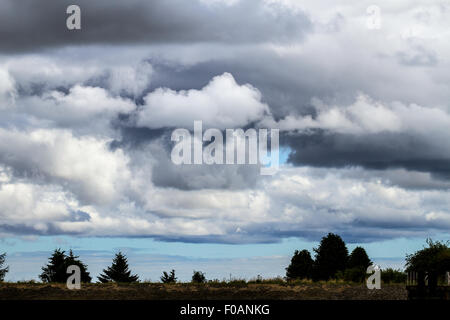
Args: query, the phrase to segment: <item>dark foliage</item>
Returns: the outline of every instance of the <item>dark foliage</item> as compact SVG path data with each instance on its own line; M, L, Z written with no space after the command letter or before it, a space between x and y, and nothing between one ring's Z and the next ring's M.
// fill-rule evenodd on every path
M66 258L65 262L67 267L71 265L76 265L80 268L81 276L81 282L86 283L90 283L92 279L88 271L87 270L87 265L85 264L80 260L79 261L79 256L74 256L72 249L71 251L70 249L69 254Z
M103 270L103 274L98 276L98 280L103 283L111 282L126 283L138 282L138 275L132 275L129 269L127 258L120 252L115 255L113 260L112 265L106 269Z
M204 273L200 271L194 271L193 274L191 282L194 283L205 283L206 281L206 277Z
M367 254L364 248L360 247L356 247L352 252L349 257L348 264L348 268L352 269L353 268L359 268L364 270L364 273L367 269L372 263Z
M53 253L49 260L48 264L44 267L42 267L42 272L38 277L44 282L50 283L53 282L62 283L66 282L69 275L66 272L67 268L66 267L66 257L65 252L60 249L56 249Z
M43 271L39 277L44 282L50 283L52 282L61 283L65 283L70 275L71 274L67 274L67 268L71 265L76 265L80 267L81 275L81 281L87 283L91 282L91 278L87 270L87 266L79 260L79 256L74 256L74 255L71 249L68 256L65 252L60 249L56 249L53 253L49 259L49 263L41 269Z
M425 277L428 276L428 285L433 288L437 286L439 280L450 268L450 248L448 243L434 242L430 239L427 240L428 247L418 251L417 252L406 257L406 271L413 271L418 273L418 282L419 286L425 286Z
M433 272L444 273L450 269L450 248L448 243L443 243L438 241L434 242L430 239L427 240L428 247L418 251L417 252L406 257L406 265L407 271L426 272Z
M290 265L286 269L286 280L303 279L308 279L312 277L313 263L310 252L308 250L304 250L300 251L296 250L293 257L292 257Z
M175 270L171 270L170 274L169 274L165 271L164 270L163 274L160 279L162 283L176 283L177 279L175 275Z
M338 271L336 277L343 279L346 281L356 282L360 283L364 282L367 276L366 272L368 268L372 263L367 254L364 248L360 247L356 247L352 252L349 257L346 269L342 271Z
M319 246L319 247L314 249L316 254L313 271L313 280L328 280L335 277L338 271L344 271L348 262L348 250L345 243L339 235L330 233L325 237L323 237Z
M388 269L383 269L381 273L381 278L382 282L387 284L392 283L404 283L406 282L407 274L403 271L390 268L386 268Z

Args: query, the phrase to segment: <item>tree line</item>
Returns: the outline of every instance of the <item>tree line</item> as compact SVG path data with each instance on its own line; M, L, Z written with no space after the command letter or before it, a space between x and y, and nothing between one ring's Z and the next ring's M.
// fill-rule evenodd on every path
M314 260L308 250L295 251L294 255L291 260L290 264L286 269L286 280L309 279L315 281L335 279L342 279L346 281L357 282L362 282L367 278L366 270L372 263L364 248L358 246L349 254L348 250L345 243L339 235L330 233L327 236L323 237L318 247L313 249L315 256ZM444 277L446 272L450 271L450 250L449 243L437 242L428 239L426 243L428 246L412 254L406 256L405 272L389 268L381 271L381 278L384 283L405 283L407 276L406 272L418 272L423 274L427 273L432 281L437 282L438 277Z
M47 264L42 268L42 272L39 277L43 283L65 283L70 274L67 274L67 268L72 265L77 265L80 269L81 283L90 283L92 280L86 264L84 264L70 249L68 254L64 251L60 249L56 249L49 258ZM113 259L112 264L102 271L102 272L97 278L99 282L104 283L112 282L123 283L130 283L139 282L139 275L133 274L129 268L127 257L122 252L118 252ZM171 270L168 274L165 270L159 280L164 283L174 283L178 280L175 274L175 270ZM9 267L4 267L6 254L0 254L0 281L3 281L6 274L9 270ZM203 272L194 270L192 278L192 283L202 283L206 282L206 278Z
M309 251L304 249L300 251L296 250L290 264L286 269L286 279L291 280L297 279L328 280L334 278L343 278L349 281L362 282L365 278L367 269L372 263L363 247L357 247L349 254L346 244L339 235L329 233L327 236L323 237L318 247L313 249L315 253L315 259L313 260Z
M341 279L354 282L361 282L365 280L367 267L373 264L364 248L358 246L350 254L345 243L339 235L331 233L322 238L318 247L313 249L315 255L314 260L308 250L295 251L290 263L286 270L286 281L302 279L309 279L315 281L335 279ZM435 242L427 240L428 247L406 256L406 271L426 272L436 277L450 270L450 248L448 243ZM70 275L67 272L67 268L72 265L78 266L80 270L81 282L89 284L92 280L88 268L72 250L67 253L60 249L56 249L49 258L39 277L44 283L65 283ZM127 257L121 252L117 252L110 265L96 278L101 283L115 282L124 283L139 282L139 276L132 273L129 267ZM383 282L396 282L400 283L406 281L406 273L399 270L390 269L383 270L381 274ZM169 272L164 271L160 279L162 283L174 283L178 281L174 269ZM2 253L0 257L0 281L3 281L9 267L5 266L6 254ZM206 277L203 272L194 270L191 280L194 283L206 283Z

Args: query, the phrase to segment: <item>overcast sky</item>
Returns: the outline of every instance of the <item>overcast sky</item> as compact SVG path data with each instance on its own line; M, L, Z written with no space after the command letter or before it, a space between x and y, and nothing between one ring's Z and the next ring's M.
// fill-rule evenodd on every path
M287 255L300 245L311 249L328 231L338 233L349 243L381 246L373 252L380 257L403 257L407 249L391 244L410 238L418 249L426 237L449 239L450 216L450 4L447 0L309 1L281 0L219 0L41 1L38 7L33 0L2 0L0 6L0 252L44 252L59 247L96 251L82 240L89 239L110 251L129 246L130 239L166 248L164 254L182 255L176 248L188 244L185 254L201 258L237 258L246 252L248 271L262 261L249 259L253 253L265 259L282 256L273 269L260 272L268 275L282 274ZM256 165L175 166L170 160L172 129L192 127L194 120L202 120L205 128L279 128L283 153L281 170L274 176L261 176ZM66 30L66 6L75 3L81 7L81 30ZM381 11L380 29L371 29L367 8L375 3ZM217 256L197 251L205 245L213 245L211 251L231 248L240 254ZM264 245L280 248L264 253ZM22 277L34 277L29 270Z

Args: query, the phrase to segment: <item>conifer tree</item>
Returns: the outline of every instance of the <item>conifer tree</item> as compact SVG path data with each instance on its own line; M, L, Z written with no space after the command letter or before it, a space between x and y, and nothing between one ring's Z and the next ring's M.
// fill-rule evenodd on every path
M48 283L54 282L59 283L65 283L70 275L67 272L67 268L71 265L76 265L80 267L81 275L81 282L87 283L91 282L91 278L87 270L87 266L79 260L79 257L73 254L72 250L69 251L69 255L66 255L65 252L60 249L56 249L53 253L49 260L48 264L44 267L42 267L42 272L39 276L42 281Z
M138 275L131 275L131 271L129 269L127 258L120 252L115 255L112 265L106 269L104 269L102 274L98 277L98 280L103 283L110 282L116 282L129 283L138 281Z
M66 272L66 266L65 262L66 258L65 252L60 249L56 249L53 253L48 262L47 266L42 267L42 272L39 276L42 281L47 283L54 282L61 283L66 282L68 276Z
M177 277L175 275L175 270L171 270L170 274L169 274L165 271L164 270L163 274L160 279L162 283L176 283L177 279Z
M81 282L86 283L90 283L92 279L88 271L87 270L87 266L83 262L79 260L79 256L74 255L72 250L70 250L68 255L65 260L66 268L71 265L76 265L80 268L81 276Z

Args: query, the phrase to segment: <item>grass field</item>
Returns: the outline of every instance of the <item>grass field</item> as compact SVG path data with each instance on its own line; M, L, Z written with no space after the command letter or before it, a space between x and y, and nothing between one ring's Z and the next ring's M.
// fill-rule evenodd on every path
M368 290L365 285L329 281L316 283L308 282L290 284L286 283L254 283L238 282L226 283L222 282L202 284L182 283L171 284L153 283L118 284L114 283L104 284L84 284L80 290L68 290L64 284L20 283L0 283L0 300L15 299L27 299L40 300L44 299L59 300L75 299L126 300L175 300L179 299L194 300L207 300L238 299L247 300L258 299L281 300L349 300L359 299L368 300L404 300L408 297L404 284L384 284L380 290Z

